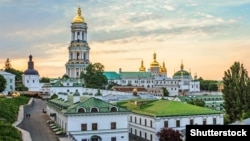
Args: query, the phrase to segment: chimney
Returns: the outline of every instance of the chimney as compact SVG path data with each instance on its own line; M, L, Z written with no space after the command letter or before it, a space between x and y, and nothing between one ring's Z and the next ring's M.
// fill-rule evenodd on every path
M80 101L80 93L79 92L75 92L73 95L73 103L81 102Z

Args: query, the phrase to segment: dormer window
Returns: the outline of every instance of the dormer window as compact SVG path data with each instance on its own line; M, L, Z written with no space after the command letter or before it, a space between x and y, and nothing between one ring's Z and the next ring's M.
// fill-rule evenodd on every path
M79 108L78 111L78 113L85 113L87 111L83 108Z
M111 107L110 110L110 112L117 112L118 111L117 107Z
M99 112L98 108L93 108L92 107L91 112Z

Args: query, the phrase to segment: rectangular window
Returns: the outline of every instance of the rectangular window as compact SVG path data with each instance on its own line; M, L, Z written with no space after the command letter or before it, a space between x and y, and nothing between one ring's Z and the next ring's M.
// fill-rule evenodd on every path
M132 116L130 116L130 122L132 122Z
M180 127L180 120L176 120L176 127Z
M168 128L168 121L164 121L164 127L167 128Z
M194 120L192 119L190 119L190 125L194 125Z
M139 124L141 125L141 117L139 120Z
M111 141L116 141L116 137L111 137Z
M111 122L111 129L116 129L116 122Z
M145 139L147 139L147 133L145 131Z
M145 126L147 126L147 119L145 119Z
M87 124L81 124L81 131L87 131Z
M92 123L92 130L97 130L98 128L98 127L97 123Z
M150 141L154 140L153 139L153 135L151 133L150 135Z
M216 119L217 118L213 118L213 124L216 125L217 124Z
M150 126L152 129L153 125L152 120L150 120Z
M206 119L203 119L203 125L206 125Z
M137 118L135 116L135 124L137 122Z
M82 141L87 141L87 139L82 139Z

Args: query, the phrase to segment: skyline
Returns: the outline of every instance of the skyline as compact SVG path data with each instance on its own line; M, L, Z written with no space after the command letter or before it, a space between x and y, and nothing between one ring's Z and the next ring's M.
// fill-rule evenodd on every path
M153 53L157 53L157 60L161 66L164 60L167 70L169 78L180 69L181 61L183 61L184 69L204 79L217 80L221 80L226 70L236 61L241 62L247 70L250 70L250 64L248 64L250 49L250 15L250 2L246 0L232 1L234 0L220 0L220 3L213 1L202 0L198 2L193 1L173 0L146 0L128 1L122 0L118 1L112 0L101 1L101 0L70 1L62 0L60 2L46 0L42 1L21 0L18 4L15 0L2 0L0 3L0 24L1 28L0 41L0 48L2 53L0 59L1 68L3 68L5 60L9 58L13 67L23 71L27 69L28 57L31 54L33 58L35 69L39 71L40 77L60 77L66 72L65 68L65 64L68 60L68 47L70 43L71 33L70 29L71 23L77 12L77 8L80 6L82 10L82 14L88 26L88 31L87 36L90 49L90 60L92 63L101 62L105 67L105 71L114 71L118 72L120 67L124 71L138 71L142 60L144 61L144 66L148 69L153 59Z

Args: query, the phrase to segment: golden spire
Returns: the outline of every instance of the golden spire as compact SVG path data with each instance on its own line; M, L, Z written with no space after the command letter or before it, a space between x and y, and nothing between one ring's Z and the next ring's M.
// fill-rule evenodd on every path
M144 72L145 72L146 69L145 68L143 64L143 60L141 60L141 65L139 69L139 71Z
M163 64L161 68L161 73L166 73L167 71L166 67L165 66L165 62L163 60Z
M80 6L78 7L77 16L73 19L73 23L84 23L85 22L84 19L81 14L81 10Z
M182 71L184 68L183 61L181 59L181 66L180 67Z
M151 67L153 67L157 66L158 68L159 64L156 60L156 53L154 51L153 58L153 62L151 63Z

